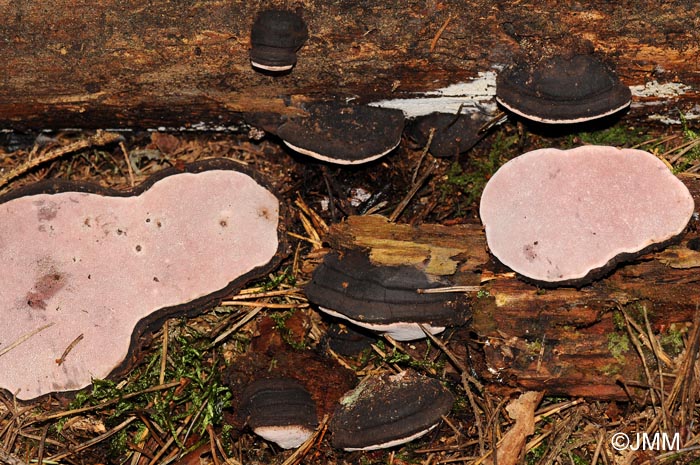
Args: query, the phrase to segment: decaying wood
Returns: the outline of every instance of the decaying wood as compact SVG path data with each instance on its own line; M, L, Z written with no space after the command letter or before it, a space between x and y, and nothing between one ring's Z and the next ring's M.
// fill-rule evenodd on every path
M480 340L487 368L479 375L497 385L515 386L529 390L545 391L551 395L584 396L601 399L626 399L639 393L637 387L655 383L647 378L641 358L635 344L637 339L648 366L655 367L661 362L665 371L673 371L673 351L668 357L652 348L646 333L648 327L662 340L685 338L696 313L700 311L700 254L694 244L700 242L696 219L692 220L681 242L662 251L644 256L631 263L619 267L606 278L582 288L540 289L523 281L488 256L485 238L480 224L452 226L426 225L420 226L396 225L379 216L350 217L346 222L330 228L329 243L336 248L362 248L368 251L373 262L386 265L411 264L430 274L447 277L457 285L481 285L481 291L474 294L472 328ZM700 178L683 177L693 195L696 205L700 205Z
M477 0L440 2L411 0L406 2L332 1L309 0L290 4L286 2L204 0L196 2L156 0L145 2L106 0L90 2L23 0L0 2L3 24L0 31L0 126L7 128L83 127L87 128L181 126L208 128L235 124L243 113L265 111L280 114L296 111L293 107L304 100L343 96L362 102L409 97L480 77L480 73L495 72L521 52L549 52L564 43L590 41L598 54L615 65L625 85L642 86L655 82L671 86L638 93L630 117L660 113L677 118L679 111L697 115L700 84L700 5L693 0L604 2L589 0L577 2L575 7L557 1L505 1ZM248 56L250 27L258 11L274 6L297 9L308 22L311 37L300 51L298 64L291 74L274 78L252 70Z

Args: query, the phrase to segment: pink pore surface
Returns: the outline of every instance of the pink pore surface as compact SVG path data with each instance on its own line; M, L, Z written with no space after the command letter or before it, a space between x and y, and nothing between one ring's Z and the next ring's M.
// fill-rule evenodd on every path
M482 194L480 212L490 250L504 264L520 274L535 280L550 282L583 278L592 270L602 267L619 254L637 252L652 244L663 242L681 233L687 224L694 210L693 198L683 183L678 180L660 160L645 151L595 146L583 146L571 150L543 149L526 153L504 164L488 182Z
M278 251L278 200L246 174L228 170L212 170L196 174L186 173L165 177L139 196L114 197L72 192L26 196L0 204L0 306L0 352L23 339L21 343L0 356L0 386L25 401L55 391L75 390L90 385L92 378L104 378L123 362L129 350L132 333L140 320L157 310L186 303L220 290L243 274L268 263ZM73 348L63 357L67 348L77 340Z

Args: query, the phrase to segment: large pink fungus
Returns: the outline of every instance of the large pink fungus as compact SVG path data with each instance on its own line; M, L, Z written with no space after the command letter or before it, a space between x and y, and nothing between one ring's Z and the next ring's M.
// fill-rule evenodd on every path
M694 201L688 190L658 158L644 151L597 146L583 146L571 150L541 149L524 154L503 165L488 182L483 192L480 213L490 250L501 262L523 276L539 283L580 286L603 275L619 262L660 247L683 232L693 213Z
M173 314L194 314L252 278L265 272L278 261L278 204L276 197L247 174L231 169L236 165L224 159L187 166L186 172L168 170L127 194L82 184L53 183L37 185L0 199L0 328L0 387L26 401L56 391L74 391L88 386L92 379L123 372L140 336Z

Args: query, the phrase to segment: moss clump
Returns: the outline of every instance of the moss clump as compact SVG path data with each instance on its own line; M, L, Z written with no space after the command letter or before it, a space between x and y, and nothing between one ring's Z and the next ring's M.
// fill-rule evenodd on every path
M630 342L628 336L625 334L612 333L608 335L608 348L612 356L621 364L625 364L626 360L625 354L630 351Z
M583 132L569 136L566 145L570 148L583 144L600 145L623 147L630 147L642 144L651 138L648 134L632 127L621 124L620 124L599 131Z
M470 163L465 170L458 162L454 162L449 168L445 177L445 181L440 187L443 200L455 196L459 196L458 210L468 210L479 199L488 180L502 164L514 155L510 153L518 140L519 135L506 135L498 132L489 151L486 156L471 158Z

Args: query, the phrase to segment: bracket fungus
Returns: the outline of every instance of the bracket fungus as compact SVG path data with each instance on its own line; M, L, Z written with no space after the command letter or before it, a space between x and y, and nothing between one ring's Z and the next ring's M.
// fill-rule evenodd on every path
M462 114L456 114L434 112L416 118L407 125L407 135L421 146L425 146L430 139L431 130L435 130L429 149L433 156L443 158L452 157L470 150L481 138L480 129L488 120L477 112Z
M166 169L126 193L90 184L61 181L44 182L20 189L0 198L0 282L0 325L4 329L0 337L0 387L27 401L53 392L77 391L89 385L93 379L124 373L138 350L139 339L167 318L176 315L192 315L241 287L245 281L267 273L279 260L282 250L278 199L251 176L238 170L240 166L229 160L211 159L185 166L184 171Z
M670 172L666 165L652 154L639 150L599 146L583 146L571 150L541 149L526 153L509 161L494 174L485 187L481 199L480 212L489 249L504 264L524 277L543 285L584 285L606 274L618 263L662 247L682 233L694 212L694 201L686 186Z
M297 61L296 53L303 45L308 37L307 25L299 15L291 11L285 10L267 10L260 13L253 24L251 31L251 39L250 59L252 67L272 73L281 73L291 70Z
M269 441L274 442L284 449L296 448L312 435L318 424L316 406L309 392L298 382L289 378L273 378L256 380L243 391L241 406L250 426L256 434Z
M322 102L308 105L305 109L309 116L292 117L277 128L277 134L287 146L298 152L326 162L348 165L365 163L379 158L389 153L399 145L404 125L404 116L401 110L361 105L353 105L336 102Z
M329 253L313 273L312 280L306 285L305 292L309 300L325 313L351 322L356 325L378 332L385 333L400 341L413 340L425 337L424 328L434 335L441 332L449 325L465 323L468 306L461 294L451 293L419 293L418 289L438 288L440 283L430 279L425 273L411 266L377 266L371 263L366 254L358 251L349 251L342 256L336 253Z
M573 124L592 120L617 113L630 105L631 99L631 92L604 63L591 55L582 54L556 56L534 63L518 62L507 68L498 75L496 97L497 101L510 111L533 121L552 124Z
M392 447L417 439L435 428L441 422L441 417L449 412L454 402L454 397L438 380L426 377L413 371L404 371L397 374L384 373L366 376L355 389L345 394L336 409L329 425L332 435L332 446L349 451L364 450L374 450Z

